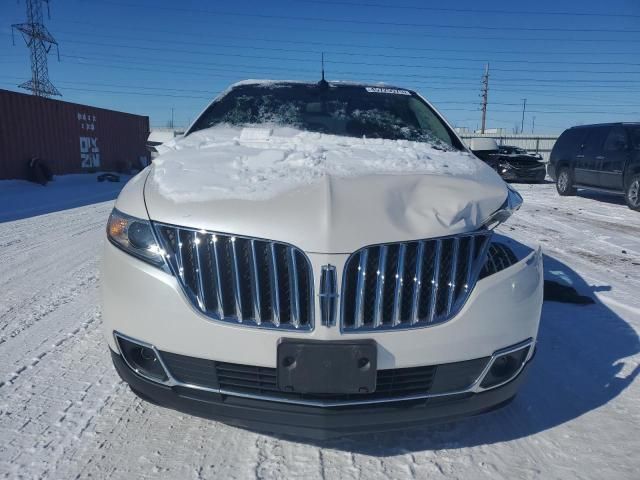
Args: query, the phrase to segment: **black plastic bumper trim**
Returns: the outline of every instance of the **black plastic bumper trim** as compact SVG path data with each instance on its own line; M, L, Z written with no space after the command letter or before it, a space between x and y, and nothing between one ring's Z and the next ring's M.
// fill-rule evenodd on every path
M251 430L319 440L349 435L414 428L423 425L444 423L494 410L508 403L515 395L526 374L531 360L515 379L501 387L476 394L461 394L420 400L402 401L387 403L325 408L321 407L290 404L265 400L258 400L207 392L181 387L170 387L147 380L130 369L119 354L111 351L112 359L117 372L136 394L152 403L196 416L220 421L227 424Z

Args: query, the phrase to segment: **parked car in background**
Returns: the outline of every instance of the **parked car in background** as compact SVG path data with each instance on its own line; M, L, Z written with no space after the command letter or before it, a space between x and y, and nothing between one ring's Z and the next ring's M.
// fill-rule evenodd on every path
M108 223L101 278L104 328L116 370L139 396L169 407L251 428L314 437L403 428L489 411L509 402L515 395L534 354L542 303L543 277L541 250L519 250L514 242L493 232L521 206L522 197L483 162L474 157L449 125L427 101L411 90L377 85L251 81L232 86L203 112L183 137L164 147L151 166L130 182L120 194Z
M543 181L546 175L546 165L541 155L528 153L526 150L515 146L502 145L498 147L498 151L490 151L478 153L473 152L478 156L495 170L505 181L534 182L538 182Z
M627 205L634 210L640 210L640 123L610 123L573 127L567 130L559 137L552 150L547 172L556 183L558 193L562 196L575 195L578 189L589 189L624 195Z

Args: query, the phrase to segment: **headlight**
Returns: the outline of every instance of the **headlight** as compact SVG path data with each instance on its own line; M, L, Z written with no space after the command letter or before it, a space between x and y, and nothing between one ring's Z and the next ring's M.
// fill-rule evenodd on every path
M164 253L158 244L149 221L130 216L123 213L114 208L109 218L107 229L107 236L111 243L126 252L146 262L158 267L165 267L165 262L163 257Z
M502 223L503 223L515 212L520 208L523 202L523 198L521 196L514 188L507 184L508 194L506 199L501 207L492 214L489 217L483 224L487 229L493 229Z

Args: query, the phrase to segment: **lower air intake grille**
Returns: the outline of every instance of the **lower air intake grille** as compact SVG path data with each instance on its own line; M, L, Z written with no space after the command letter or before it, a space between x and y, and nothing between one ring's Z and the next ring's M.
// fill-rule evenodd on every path
M482 231L473 233L437 239L380 245L364 248L355 253L348 259L343 276L342 305L342 330L347 331L358 331L411 328L445 322L454 316L464 304L474 286L485 260L492 232Z
M305 394L280 391L277 384L276 368L272 368L221 362L164 352L160 352L161 357L169 372L174 379L188 387L197 387L214 390L230 395L250 396L283 401L336 404L347 403L365 403L373 401L386 401L411 397L418 398L423 395L434 394L454 394L469 388L481 373L489 360L489 356L467 361L429 366L378 370L376 391L371 393L355 394Z
M311 266L305 254L298 248L285 244L263 240L202 231L160 224L155 227L172 270L186 294L198 310L212 318L233 323L261 327L300 330L311 330L313 326L313 279Z

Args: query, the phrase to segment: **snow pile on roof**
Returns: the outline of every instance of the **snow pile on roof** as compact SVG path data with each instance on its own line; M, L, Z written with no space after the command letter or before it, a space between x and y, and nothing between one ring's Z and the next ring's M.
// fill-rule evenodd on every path
M237 198L256 200L270 198L279 194L314 182L326 175L348 177L372 174L422 174L455 175L470 178L492 173L479 160L466 152L440 150L429 144L399 140L353 138L302 131L289 127L266 127L262 125L254 127L218 126L197 132L163 145L163 154L154 160L154 172L151 178L162 195L176 202L182 202Z

